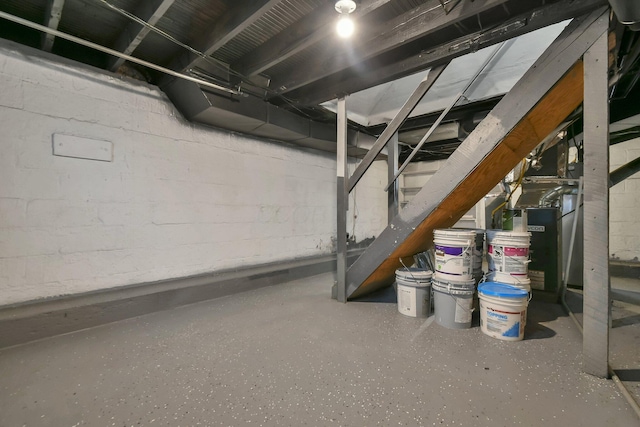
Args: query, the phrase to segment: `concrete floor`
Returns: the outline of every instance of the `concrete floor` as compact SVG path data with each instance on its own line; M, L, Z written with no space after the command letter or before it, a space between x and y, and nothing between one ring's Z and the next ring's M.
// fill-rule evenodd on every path
M371 426L375 425L478 426L639 426L639 420L612 382L581 374L581 334L558 305L531 302L525 341L505 342L484 336L477 325L467 330L447 330L429 320L409 318L398 313L386 294L376 302L352 302L345 305L329 299L332 274L251 291L10 348L0 351L0 426L141 426L332 425Z
M612 319L610 333L609 358L611 367L621 380L636 402L640 402L640 278L631 278L611 277L612 297L611 311ZM580 324L582 324L582 290L569 289L567 296L567 301Z

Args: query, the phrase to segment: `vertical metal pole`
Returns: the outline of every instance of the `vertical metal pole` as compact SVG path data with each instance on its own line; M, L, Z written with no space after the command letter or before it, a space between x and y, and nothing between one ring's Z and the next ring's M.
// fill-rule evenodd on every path
M603 33L584 55L584 268L584 298L583 369L587 373L604 378L609 376L608 366L609 344L610 297L609 260L609 196L608 189L609 167L609 154L608 127L609 117L608 94L608 22L602 20Z
M576 201L576 206L574 210L574 217L572 225L572 230L570 239L569 248L566 267L563 273L562 277L563 289L567 290L566 289L570 272L572 262L573 252L575 244L575 240L577 229L577 225L579 221L580 209L581 202L583 191L583 177L580 177L579 182L578 191Z
M396 132L389 141L387 145L388 161L388 179L390 183L398 170L398 159L399 155L398 144L398 133ZM388 224L390 224L394 217L398 214L399 208L398 202L399 194L399 184L398 180L395 180L388 190Z
M348 180L347 171L347 123L346 102L346 98L339 98L337 108L337 196L337 300L341 302L346 302L346 279L347 257L347 226L348 194L347 187Z

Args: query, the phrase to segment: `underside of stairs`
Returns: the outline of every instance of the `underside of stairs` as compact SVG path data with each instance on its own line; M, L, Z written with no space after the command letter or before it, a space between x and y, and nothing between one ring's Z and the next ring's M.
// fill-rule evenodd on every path
M395 269L411 264L413 255L432 247L434 229L451 227L547 136L556 129L582 103L584 87L582 56L602 34L602 20L609 21L608 10L604 8L590 14L574 19L512 89L466 139L439 170L371 245L346 272L346 298L353 299L394 283Z

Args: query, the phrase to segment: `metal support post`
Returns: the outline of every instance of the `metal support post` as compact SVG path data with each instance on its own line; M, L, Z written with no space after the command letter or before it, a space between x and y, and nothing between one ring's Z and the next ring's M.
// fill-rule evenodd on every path
M347 188L348 177L347 162L347 123L346 102L346 98L339 98L337 108L337 194L337 300L341 302L346 302L347 297L346 292L347 247L347 221L348 199L349 194Z
M579 221L580 209L581 202L583 194L583 177L580 177L579 182L578 191L576 201L576 206L574 210L574 216L572 226L572 230L570 239L569 248L566 267L562 274L563 292L566 290L569 275L572 262L574 246L575 246L575 240L577 229L577 225Z
M609 192L609 160L608 127L609 117L608 94L608 21L599 21L602 34L584 55L584 268L584 275L583 368L585 372L606 379L609 375L608 366L609 344L610 299L609 258Z
M398 169L398 160L399 156L398 143L398 133L396 132L389 142L387 146L388 179L391 180L395 175ZM398 213L399 209L398 198L399 200L399 184L397 179L388 191L388 223L389 225Z

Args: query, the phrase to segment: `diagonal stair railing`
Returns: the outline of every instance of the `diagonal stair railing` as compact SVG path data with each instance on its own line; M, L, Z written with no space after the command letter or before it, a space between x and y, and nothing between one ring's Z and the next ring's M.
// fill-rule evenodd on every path
M427 250L432 244L433 229L451 227L534 148L546 136L580 105L583 99L583 67L582 56L601 35L602 22L609 20L608 9L604 7L591 13L574 19L539 58L512 89L464 141L429 182L397 216L360 257L347 270L345 262L340 269L341 250L340 243L341 225L346 226L338 217L338 300L344 301L361 296L392 284L396 270L404 260L409 263L414 254ZM384 132L350 178L344 175L338 178L338 208L346 209L346 202L349 193L401 124L400 118L396 128ZM346 255L346 239L343 251ZM346 127L346 119L341 125Z

